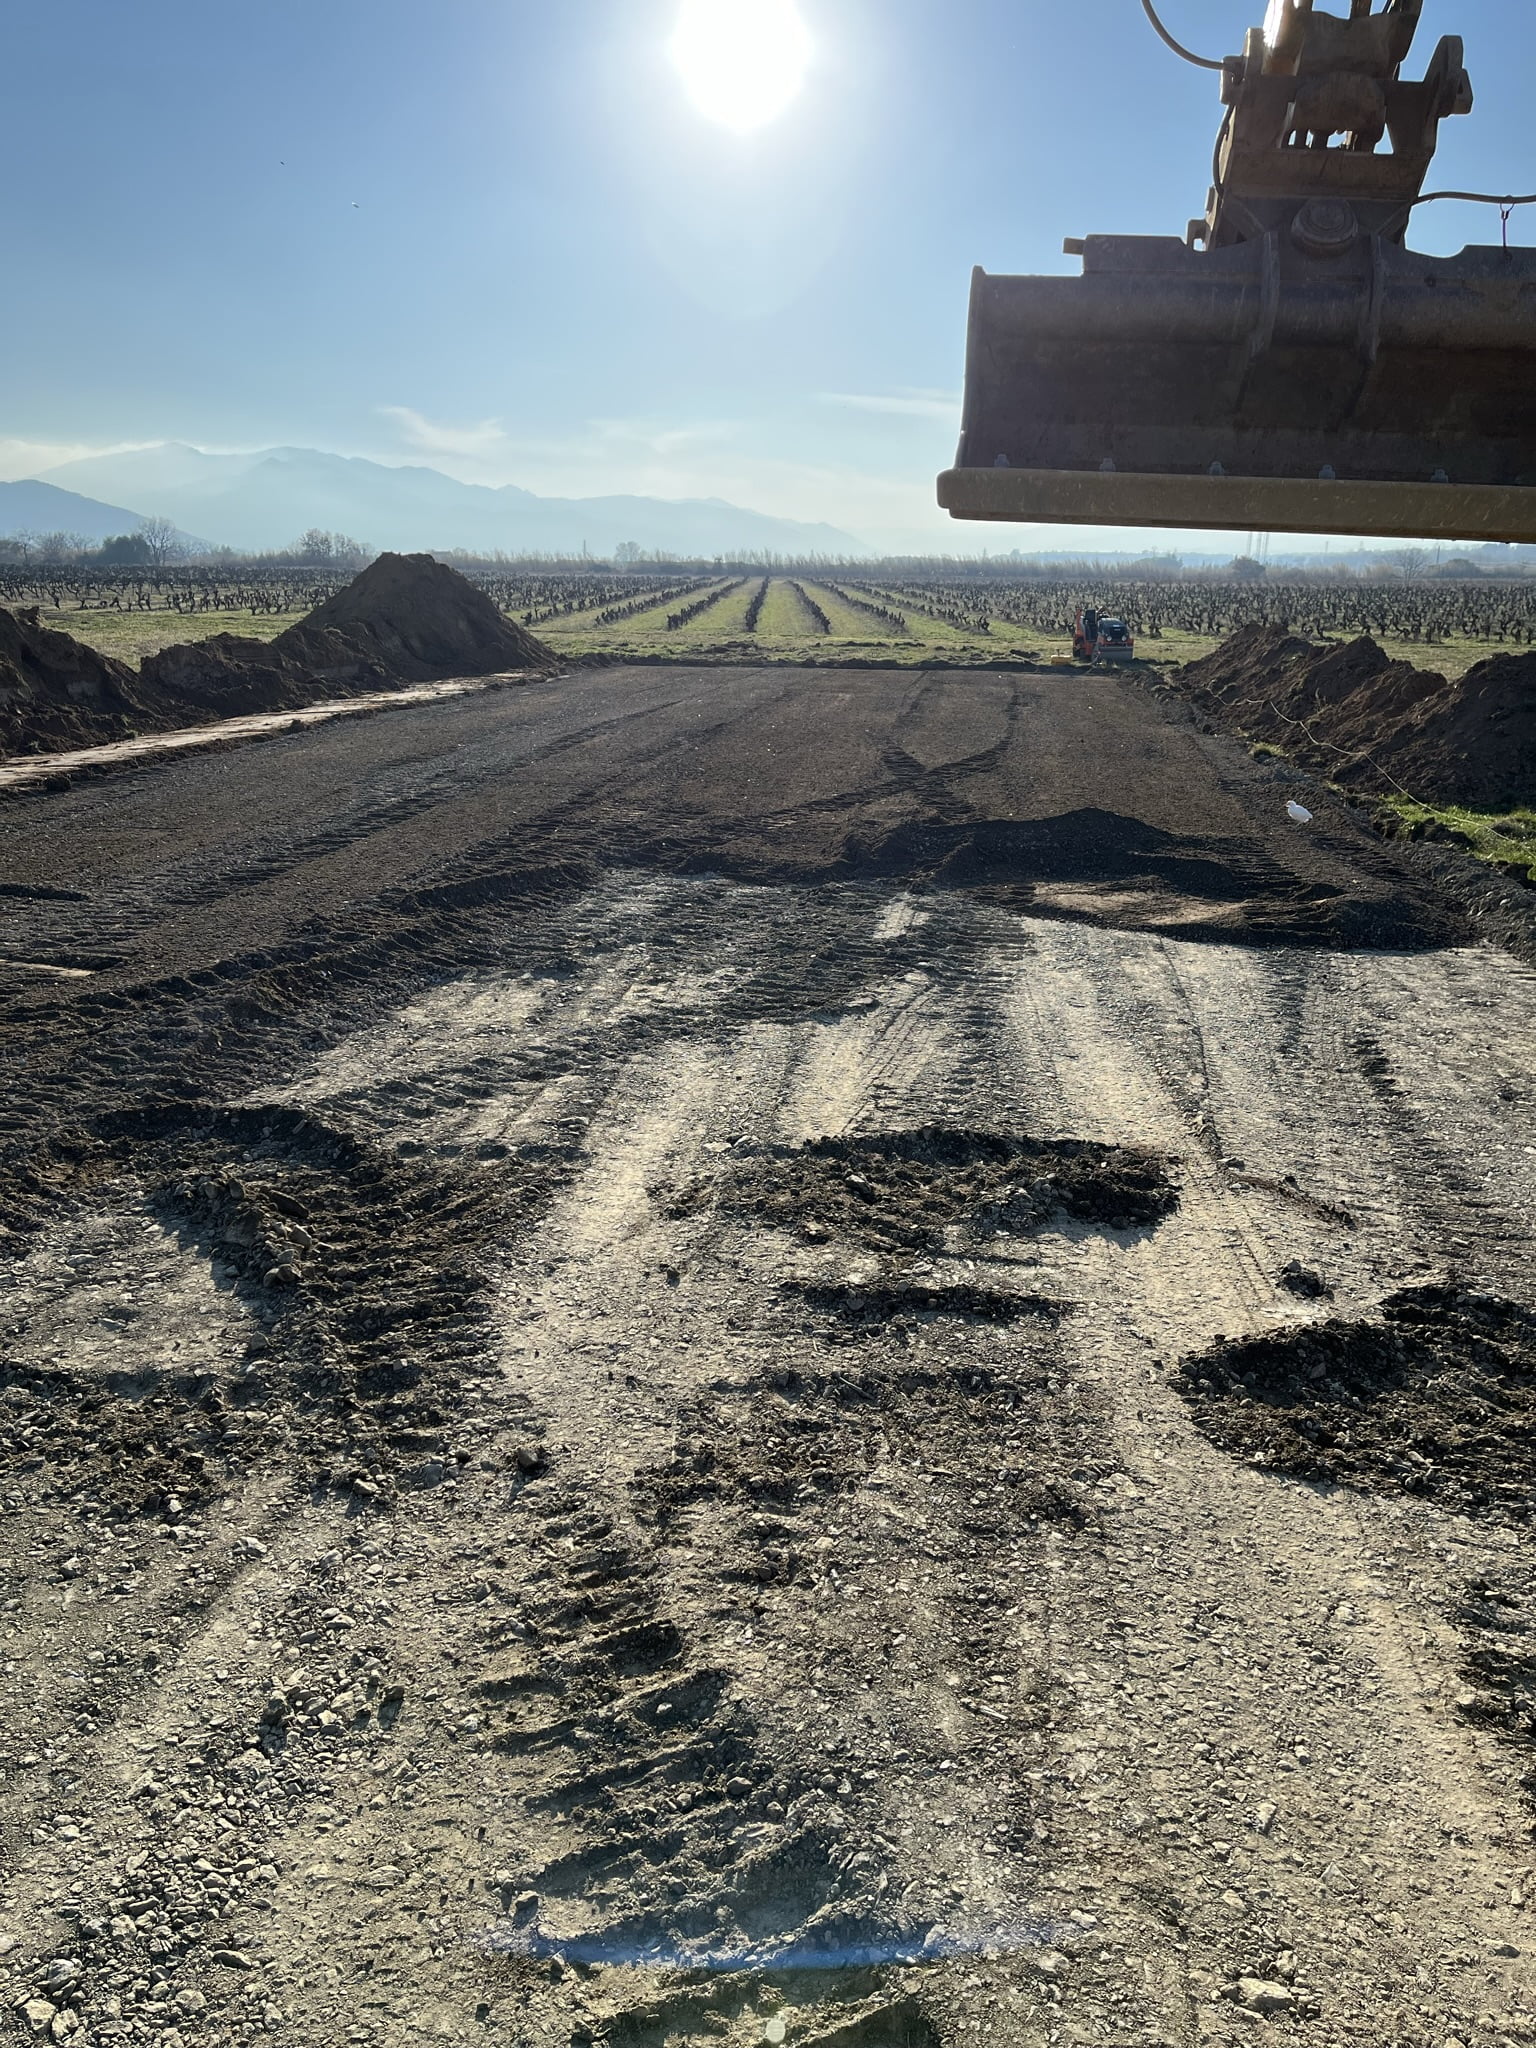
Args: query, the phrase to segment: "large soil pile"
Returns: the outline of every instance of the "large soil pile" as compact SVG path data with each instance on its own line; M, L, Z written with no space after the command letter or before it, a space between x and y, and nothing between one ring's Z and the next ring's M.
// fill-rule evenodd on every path
M541 642L501 615L492 601L462 576L426 555L383 555L343 591L270 643L226 634L165 649L145 660L138 672L38 622L37 612L0 613L0 751L55 750L240 715L297 708L317 701L430 680L553 669L557 659Z
M1399 787L1422 799L1495 809L1526 801L1536 790L1536 653L1499 655L1477 664L1456 681L1390 658L1371 637L1322 647L1275 627L1247 627L1210 655L1175 672L1173 681L1206 715L1251 737L1271 741L1344 785L1382 792Z
M50 751L95 740L125 737L158 721L141 699L132 669L65 635L41 625L36 608L13 612L0 609L0 753L31 750Z
M405 683L553 668L557 660L541 642L502 615L491 599L455 571L425 555L384 554L343 590L267 644L227 636L164 650L144 663L145 680L221 716L235 710L278 709L313 700L317 679L329 693L345 694Z
M555 667L557 658L538 640L503 615L489 597L456 572L425 554L402 555L385 553L348 586L273 643L291 658L323 668L335 661L340 643L353 650L355 658L374 662L398 679L422 681Z

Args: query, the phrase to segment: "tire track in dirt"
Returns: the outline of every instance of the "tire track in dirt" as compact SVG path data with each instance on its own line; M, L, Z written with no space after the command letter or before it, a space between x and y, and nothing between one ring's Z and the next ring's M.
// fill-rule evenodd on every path
M1443 1959L1459 1954L1462 1898L1510 1886L1506 1812L1490 1800L1477 1817L1482 1863L1465 1856L1468 1745L1421 1706L1427 1659L1408 1631L1437 1617L1367 1573L1401 1542L1376 1508L1343 1497L1330 1506L1192 1453L1182 1423L1151 1374L1146 1332L1221 1326L1246 1328L1298 1313L1272 1286L1280 1247L1294 1241L1294 1206L1275 1203L1259 1234L1237 1213L1263 1192L1231 1185L1205 1153L1189 1150L1184 1206L1159 1237L1154 1257L1124 1264L1103 1297L1111 1329L1076 1319L1063 1333L1074 1347L1092 1330L1091 1370L1121 1387L1113 1437L1135 1485L1123 1523L1143 1539L1150 1569L1127 1550L1112 1581L1082 1587L1080 1614L1120 1613L1154 1653L1131 1697L1146 1700L1149 1678L1163 1665L1162 1698L1142 1737L1148 1754L1172 1750L1161 1815L1141 1787L1150 1825L1194 1854L1164 1857L1151 1892L1180 1902L1181 1936L1198 1969L1201 2003L1243 1975L1268 1979L1293 1968L1315 1998L1318 1978L1352 1974L1352 1932L1332 1904L1317 1918L1318 1876L1328 1881L1305 1821L1326 1838L1336 1812L1337 1784L1295 1813L1288 1795L1324 1752L1332 1775L1363 1787L1356 1823L1379 1911L1395 1890L1401 1924L1415 1928L1398 1957L1421 2010L1455 1991L1452 1970L1426 1983L1425 1928L1437 1921ZM1103 1065L1081 1058L1065 1067L1066 1100L1089 1131L1107 1114L1171 1149L1191 1122L1202 1128L1211 1091L1208 1060L1189 1071L1186 1054L1215 1040L1190 1028L1185 991L1176 977L1167 1019L1181 1028L1171 1061L1165 1036L1128 1032L1111 999ZM1342 1610L1353 1628L1352 1594L1363 1579L1377 1590L1361 1657L1344 1657L1342 1718L1320 1712L1313 1689L1286 1682L1300 1646L1328 1672L1339 1670L1339 1628L1326 1618ZM1221 1657L1263 1672L1263 1693L1237 1698L1209 1660L1196 1678L1177 1677L1179 1642L1221 1641ZM1265 1771L1247 1815L1238 1810L1218 1765L1227 1746ZM1091 1673L1093 1705L1126 1726L1123 1669ZM1104 1837L1084 1829L1083 1881L1091 1886L1104 1865ZM1382 1130L1370 1154L1377 1177L1393 1178L1394 1137ZM1421 1763L1393 1780L1392 1722ZM1203 1616L1189 1591L1214 1578L1222 1593ZM1251 988L1233 1006L1261 1019L1270 1008ZM1164 1108L1134 1077L1148 1056ZM1124 1782L1106 1774L1102 1799L1112 1809L1125 1794ZM1391 1229L1369 1247L1378 1262L1395 1257ZM1031 989L1071 987L1062 976L1036 973ZM1181 948L1185 963L1200 959L1204 994L1212 956ZM1246 1869L1224 1894L1212 1869ZM1244 968L1265 979L1270 957L1248 955ZM1079 1013L1071 1038L1080 1051L1090 1038ZM1180 2039L1176 1999L1163 2021ZM1286 1754L1292 1739L1306 1763L1301 1773ZM1276 1827L1289 1848L1264 1853ZM1244 1588L1242 1558L1259 1567ZM1251 1108L1255 1067L1244 1063ZM1286 1820L1253 1819L1273 1806ZM1287 1101L1277 1088L1270 1117Z
M9 1721L0 1792L4 1988L105 2043L180 2034L184 2048L464 2035L543 2043L804 2040L868 2047L1251 2039L1255 1976L1301 2048L1353 2039L1493 2043L1534 2023L1517 1897L1529 1855L1519 1736L1523 1539L1417 1503L1318 1491L1234 1460L1200 1435L1167 1370L1220 1332L1303 1329L1330 1312L1278 1284L1290 1259L1321 1268L1351 1312L1371 1310L1392 1265L1454 1223L1490 1282L1518 1295L1529 1104L1480 1085L1494 1017L1526 1030L1530 987L1492 956L1347 957L1178 943L1092 921L1147 922L1145 848L1048 887L1085 887L1073 918L1024 917L1051 841L987 786L1019 753L943 771L984 827L848 814L869 748L829 794L802 729L771 814L786 855L768 886L752 797L659 815L660 745L636 780L570 746L618 820L600 848L578 789L552 786L540 843L470 799L448 808L464 843L369 897L317 899L275 944L223 934L196 968L13 1004L18 1066L4 1184L14 1252L4 1540L28 1593L0 1623ZM1154 1228L1106 1230L1028 1200L1000 1237L964 1225L921 1245L788 1227L680 1189L744 1186L770 1148L932 1127L1142 1147L1181 1159L1181 1205ZM1154 854L1163 923L1266 889L1249 935L1329 931L1327 876L1187 839ZM688 714L745 747L756 713L701 693ZM840 828L888 847L889 880L834 838ZM210 1342L166 1355L188 1313L207 1306ZM773 684L772 743L808 700ZM89 1461L110 1434L127 1454L115 1475ZM917 697L938 730L952 682ZM680 877L712 862L758 881ZM641 872L610 869L641 838Z

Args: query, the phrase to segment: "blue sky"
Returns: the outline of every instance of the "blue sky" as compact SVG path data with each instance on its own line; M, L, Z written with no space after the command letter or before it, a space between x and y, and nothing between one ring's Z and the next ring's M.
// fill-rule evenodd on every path
M0 354L0 475L27 475L78 452L174 437L212 448L307 444L562 494L718 495L784 515L832 520L878 545L1031 546L1027 532L953 526L932 509L932 478L953 453L969 268L1070 270L1060 238L1089 231L1176 233L1203 202L1218 111L1214 80L1164 53L1133 0L798 0L816 49L803 93L777 123L743 138L700 117L668 57L676 0L9 0L0 131L12 292ZM1479 111L1446 128L1437 183L1536 190L1528 101L1534 28L1509 0L1426 0L1420 60L1445 31L1464 35ZM1212 56L1238 47L1262 0L1161 0L1175 33ZM1420 215L1415 240L1431 250L1498 238L1496 214L1447 205Z

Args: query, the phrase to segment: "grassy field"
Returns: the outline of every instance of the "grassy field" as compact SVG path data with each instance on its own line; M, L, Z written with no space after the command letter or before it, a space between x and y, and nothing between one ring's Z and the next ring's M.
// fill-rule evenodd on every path
M301 618L304 613L197 612L151 611L57 610L42 608L39 615L43 625L66 633L107 655L134 664L167 646L199 641L224 632L267 642Z
M753 660L794 663L880 660L898 666L945 660L960 666L981 662L1061 658L1071 652L1066 631L1057 636L992 618L988 632L967 631L926 615L895 592L887 602L908 620L905 631L853 605L831 585L806 578L773 577L753 635L746 633L746 614L762 578L723 577L711 588L723 597L675 632L667 630L667 616L703 596L672 600L614 625L599 625L596 608L545 622L534 630L557 652L570 656ZM304 615L300 612L253 614L247 611L143 612L42 608L41 621L131 664L166 646L227 633L268 641ZM1390 656L1455 678L1500 648L1479 640L1452 640L1431 646L1385 637L1381 643ZM1201 658L1220 644L1219 637L1173 632L1138 640L1139 663L1160 668ZM829 630L823 632L795 586L826 615Z
M959 628L927 615L893 592L887 603L908 621L904 631L849 602L834 585L805 576L773 578L753 636L746 635L745 616L760 579L749 577L737 591L676 631L666 631L667 605L609 627L598 626L594 612L548 622L538 630L560 653L686 659L717 658L792 662L887 661L894 667L945 659L962 666L979 662L1061 658L1071 653L1067 630L1054 635L992 617L987 633ZM1390 657L1454 677L1500 649L1480 640L1453 640L1430 646L1386 637L1382 643ZM1161 668L1194 660L1212 652L1223 637L1166 631L1161 637L1138 640L1138 663ZM823 632L797 594L795 583L826 615L829 630Z
M601 654L614 658L732 659L788 662L887 661L894 666L944 659L958 663L1023 658L1045 651L1040 635L994 621L990 634L964 634L912 610L906 631L856 607L826 584L804 577L772 577L753 634L747 632L747 615L762 579L750 576L732 591L729 578L716 587L730 593L679 629L667 631L667 613L680 605L662 606L607 628L597 625L595 613L575 614L547 622L537 630L555 650L570 655ZM820 608L829 623L824 632L805 600Z
M1405 797L1387 797L1377 806L1381 819L1397 836L1437 840L1461 846L1478 858L1530 881L1536 878L1536 810L1522 808L1506 812L1477 811L1457 806L1433 806Z

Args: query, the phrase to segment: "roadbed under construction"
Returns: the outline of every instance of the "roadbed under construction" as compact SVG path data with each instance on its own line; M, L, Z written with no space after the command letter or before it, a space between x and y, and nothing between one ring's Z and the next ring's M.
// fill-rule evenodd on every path
M1430 851L1379 842L1342 802L1212 736L1130 677L648 668L590 670L329 723L0 802L0 2037L224 2048L260 2042L871 2048L1182 2048L1255 2041L1483 2048L1536 2040L1536 1615L1530 1522L1536 1399L1536 979L1507 914Z

